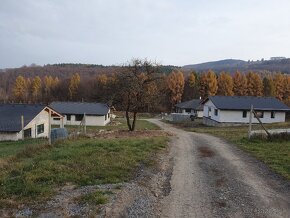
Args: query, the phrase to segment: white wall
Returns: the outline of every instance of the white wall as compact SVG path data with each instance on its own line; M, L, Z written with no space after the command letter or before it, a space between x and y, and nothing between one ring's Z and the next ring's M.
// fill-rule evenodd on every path
M105 119L105 115L100 116L92 115L86 115L86 125L89 126L103 126L107 125L110 121L110 117L109 113L106 115L107 119ZM67 120L67 115L64 115L63 121L64 123L64 125L80 125L81 123L81 121L75 121L76 117L75 115L71 115L71 119L69 120ZM52 124L55 125L61 125L61 120L53 120L52 118Z
M209 99L204 106L204 114L203 112L204 117L209 117L208 110L209 112L209 108L211 108L210 119L214 120L221 123L228 123L226 122L233 123L248 123L249 119L250 111L247 112L247 117L243 119L243 110L238 111L228 110L219 110L218 108L218 115L216 116L214 112L216 108L214 104ZM264 123L265 123L285 122L285 118L286 114L285 112L275 112L275 118L271 118L271 111L264 111L264 117L259 119ZM253 117L252 122L254 123L258 123L257 119Z
M33 120L24 127L24 130L31 128L31 138L35 138L48 137L49 135L49 113L46 111L44 110L38 114ZM44 132L40 134L37 133L37 126L43 124L44 124ZM17 137L20 139L22 138L22 131L20 131Z
M247 117L243 118L243 111L228 111L222 110L224 111L220 111L220 117L219 122L228 122L245 123L249 123L249 121L250 111L247 112ZM264 111L264 117L259 119L263 122L261 123L270 123L281 122L285 122L285 112L275 112L275 118L271 118L271 111ZM253 116L252 122L254 123L258 123L258 120Z
M30 122L24 127L24 130L31 128L31 138L35 138L48 137L49 131L49 114L47 111L43 110ZM22 131L18 132L19 133L0 132L0 141L8 140L12 140L14 141L22 139ZM37 125L42 125L40 124L44 124L44 132L40 134L37 134Z
M10 133L0 132L0 141L17 141L18 139L18 133L13 133L15 132Z

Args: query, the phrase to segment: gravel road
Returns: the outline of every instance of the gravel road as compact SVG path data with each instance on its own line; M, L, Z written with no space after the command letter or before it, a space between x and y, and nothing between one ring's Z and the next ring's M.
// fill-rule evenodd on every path
M169 194L161 199L158 205L160 206L160 213L156 216L165 217L271 217L290 217L290 182L285 180L271 171L262 163L244 152L220 139L215 137L204 134L194 133L187 132L155 119L149 120L158 125L165 130L177 134L171 140L170 156L173 157L173 166L171 180L170 179L171 190Z

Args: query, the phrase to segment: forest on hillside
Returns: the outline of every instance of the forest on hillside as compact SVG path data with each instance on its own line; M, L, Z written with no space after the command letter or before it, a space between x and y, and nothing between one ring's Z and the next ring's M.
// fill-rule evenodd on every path
M132 62L125 66L115 66L87 65L65 64L47 65L43 67L36 66L32 67L25 67L7 70L6 72L0 73L0 98L1 102L30 103L42 103L47 104L53 101L77 101L100 102L108 103L115 106L118 110L124 110L124 106L123 101L129 100L125 97L132 97L137 101L141 97L145 99L140 109L145 112L153 112L170 111L176 103L195 98L205 98L212 95L241 96L273 96L290 105L290 75L279 73L268 73L264 74L251 71L244 73L238 71L233 74L225 72L217 73L211 70L202 72L188 71L184 71L180 68L172 66L161 66L155 63L144 61L139 61L138 69ZM145 72L154 72L156 75L154 81L147 84L145 90L142 89L142 81L149 80ZM126 72L135 71L140 71L134 80L127 81ZM129 88L129 96L120 95L125 88Z

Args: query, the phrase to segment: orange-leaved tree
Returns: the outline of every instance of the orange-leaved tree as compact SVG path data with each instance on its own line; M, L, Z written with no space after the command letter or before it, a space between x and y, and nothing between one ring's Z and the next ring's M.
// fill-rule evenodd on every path
M200 95L202 98L203 99L207 98L208 96L212 96L216 95L218 87L218 84L216 74L211 70L210 70L206 73L202 73L202 74L199 81L199 89Z
M247 80L247 95L252 96L262 96L263 94L263 83L261 78L259 74L252 72L250 72L246 74Z
M172 108L177 103L181 101L184 89L185 82L183 73L181 71L177 70L174 70L168 75L167 80L167 85L169 90L170 100Z
M233 96L233 80L231 76L227 73L226 72L222 72L218 77L218 95L227 96Z
M16 101L22 102L26 101L27 93L28 92L27 87L27 82L23 76L20 75L16 78L13 89L13 94Z
M233 89L234 95L239 96L243 96L247 95L247 79L245 75L245 74L242 73L238 71L233 75Z

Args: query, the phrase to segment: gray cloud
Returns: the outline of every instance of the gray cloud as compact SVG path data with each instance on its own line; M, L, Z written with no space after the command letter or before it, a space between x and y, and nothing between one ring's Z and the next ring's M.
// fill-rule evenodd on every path
M171 64L180 65L226 58L259 59L277 55L290 56L290 16L288 12L290 8L290 2L286 0L241 0L237 1L223 0L218 1L210 0L201 1L179 0L66 0L60 1L56 0L2 0L0 10L0 68L13 67L34 63L41 64L67 62L106 64L121 64L134 57L155 59L165 64Z

